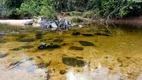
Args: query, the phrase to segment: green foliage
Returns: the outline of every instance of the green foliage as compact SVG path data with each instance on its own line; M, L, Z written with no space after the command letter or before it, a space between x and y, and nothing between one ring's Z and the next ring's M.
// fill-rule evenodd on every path
M20 7L20 6L23 1L24 0L2 0L0 1L1 9L1 15L2 17L6 17L14 15L16 15L16 8Z
M21 7L17 9L18 13L24 15L36 16L41 15L45 16L49 18L54 18L55 16L55 12L53 8L51 0L25 0L24 3L22 3Z
M130 15L130 13L133 13L134 15L134 12L137 12L137 13L142 12L142 6L140 9L139 7L141 6L135 3L136 0L55 0L54 3L54 4L56 11L66 11L64 12L71 11L87 11L89 12L85 12L83 16L88 18L89 17L97 19L100 18L122 18L122 17ZM136 10L137 8L137 11Z
M83 22L83 19L79 17L74 17L74 19L73 17L71 21L74 22L79 22L77 23Z
M6 17L18 15L21 16L29 16L33 17L34 16L38 16L40 15L45 16L49 18L55 18L56 12L63 12L61 11L69 12L69 15L82 15L82 12L85 12L83 16L87 18L96 18L94 19L103 18L107 19L110 18L122 18L126 16L131 16L136 15L140 13L142 13L142 2L138 2L142 0L0 0L0 16ZM70 14L70 12L73 12L73 11L75 12Z
M86 18L93 18L95 15L93 11L86 11L85 13L84 11L83 17Z
M126 16L130 13L134 13L132 12L134 8L134 6L136 10L139 6L135 7L137 4L135 4L135 1L131 0L90 0L88 3L87 9L90 10L90 9L94 11L94 15L95 13L96 15L101 17L104 18L120 18ZM142 9L141 7L140 9Z
M28 15L32 16L39 15L39 11L41 10L41 7L39 3L40 0L25 0L24 3L22 3L20 8L17 8L17 12L20 14L24 15Z
M59 11L84 11L86 7L87 4L85 4L89 1L87 0L54 0L54 5L56 10Z
M105 18L109 16L110 17L115 17L122 16L128 13L126 12L128 11L124 11L126 10L124 9L128 7L126 6L130 4L125 0L90 0L88 3L88 9L90 9L94 10L94 13L97 14L98 14L98 16Z

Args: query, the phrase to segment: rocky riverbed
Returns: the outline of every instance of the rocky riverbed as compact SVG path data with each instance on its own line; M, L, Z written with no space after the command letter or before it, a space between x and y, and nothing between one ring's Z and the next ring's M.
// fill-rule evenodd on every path
M114 79L117 80L141 80L141 76L140 75L142 71L142 47L141 49L142 43L141 45L142 39L142 31L139 29L123 29L119 28L111 29L112 33L108 32L105 28L101 28L95 25L91 26L87 26L82 28L75 27L68 31L60 32L50 31L52 32L46 31L44 31L40 29L25 29L15 30L19 33L8 33L4 35L0 38L0 63L1 61L0 67L1 65L0 72L0 76L4 79L8 80L9 77L14 76L10 74L12 73L13 71L15 75L18 75L18 73L21 73L21 76L28 76L22 79L26 80L30 79L35 80L40 80L39 78L43 79L56 80L60 79L63 80L96 80L101 79L99 80L104 80L103 78L104 76L109 80L116 78ZM16 66L16 67L8 69L7 68L10 64ZM22 77L15 76L13 79L17 80ZM103 76L103 77L93 78L97 75ZM5 76L1 75L2 73L6 75ZM107 78L110 77L111 75L111 79ZM27 75L24 74L26 73ZM33 76L38 76L36 77Z

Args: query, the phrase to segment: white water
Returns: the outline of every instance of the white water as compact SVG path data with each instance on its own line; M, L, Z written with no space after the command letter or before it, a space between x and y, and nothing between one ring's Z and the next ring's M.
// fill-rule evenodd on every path
M66 75L66 80L130 80L128 78L123 76L124 75L118 74L113 74L113 75L109 73L109 69L107 68L103 68L100 64L96 70L91 69L93 70L89 70L87 68L89 67L85 67L84 71L82 72L75 72L73 69L69 70L67 74ZM142 80L142 75L141 75L136 79L138 80Z

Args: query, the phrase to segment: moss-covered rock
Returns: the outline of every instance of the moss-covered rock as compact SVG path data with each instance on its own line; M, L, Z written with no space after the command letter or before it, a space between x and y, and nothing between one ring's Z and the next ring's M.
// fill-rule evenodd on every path
M62 60L65 65L76 67L81 67L85 66L86 61L85 63L85 61L74 58L70 57L63 57Z
M43 35L42 33L36 33L35 35L36 39L42 39Z
M53 41L53 42L58 43L64 42L63 41L63 39L56 39L54 40Z
M106 33L105 33L97 32L99 33L95 33L95 35L102 36L110 36L110 34Z
M92 34L81 34L84 36L90 37L94 35Z
M17 41L24 42L32 42L36 40L32 38L22 38Z
M25 49L29 49L34 47L35 46L27 45L25 46L21 46L21 48Z
M78 32L74 31L72 34L73 36L77 36L80 35L80 32Z
M5 39L1 38L0 39L0 43L6 43L7 41Z
M23 49L20 47L11 49L13 51L19 51Z
M85 48L76 46L72 46L68 49L71 50L83 50Z
M92 43L87 41L79 41L79 43L83 46L96 46Z

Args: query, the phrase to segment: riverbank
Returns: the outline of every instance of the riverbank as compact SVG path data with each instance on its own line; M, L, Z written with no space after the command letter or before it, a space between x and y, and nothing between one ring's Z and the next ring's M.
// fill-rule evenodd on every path
M98 19L84 18L81 16L80 15L78 16L74 15L76 16L70 16L66 15L68 16L60 15L58 13L58 18L62 18L68 20L70 20L74 23L79 23L80 24L89 26L90 25L100 25L101 24L106 25L106 20L104 19ZM132 25L136 27L142 28L142 18L140 17L133 17L135 18L130 18L120 19L116 20L118 19L113 20L111 19L107 21L107 24L110 25L116 25L114 24L119 25ZM17 19L19 20L13 19L9 19L11 20L8 19L6 20L0 20L0 24L6 24L12 26L25 26L26 21L27 22L30 22L34 20L32 19L19 19L21 20Z
M0 20L0 24L4 24L12 26L26 26L24 24L29 21L32 21L34 19L28 19L22 20L24 19L18 20L13 20L15 19L11 20L13 19L9 20L8 19L6 20Z

